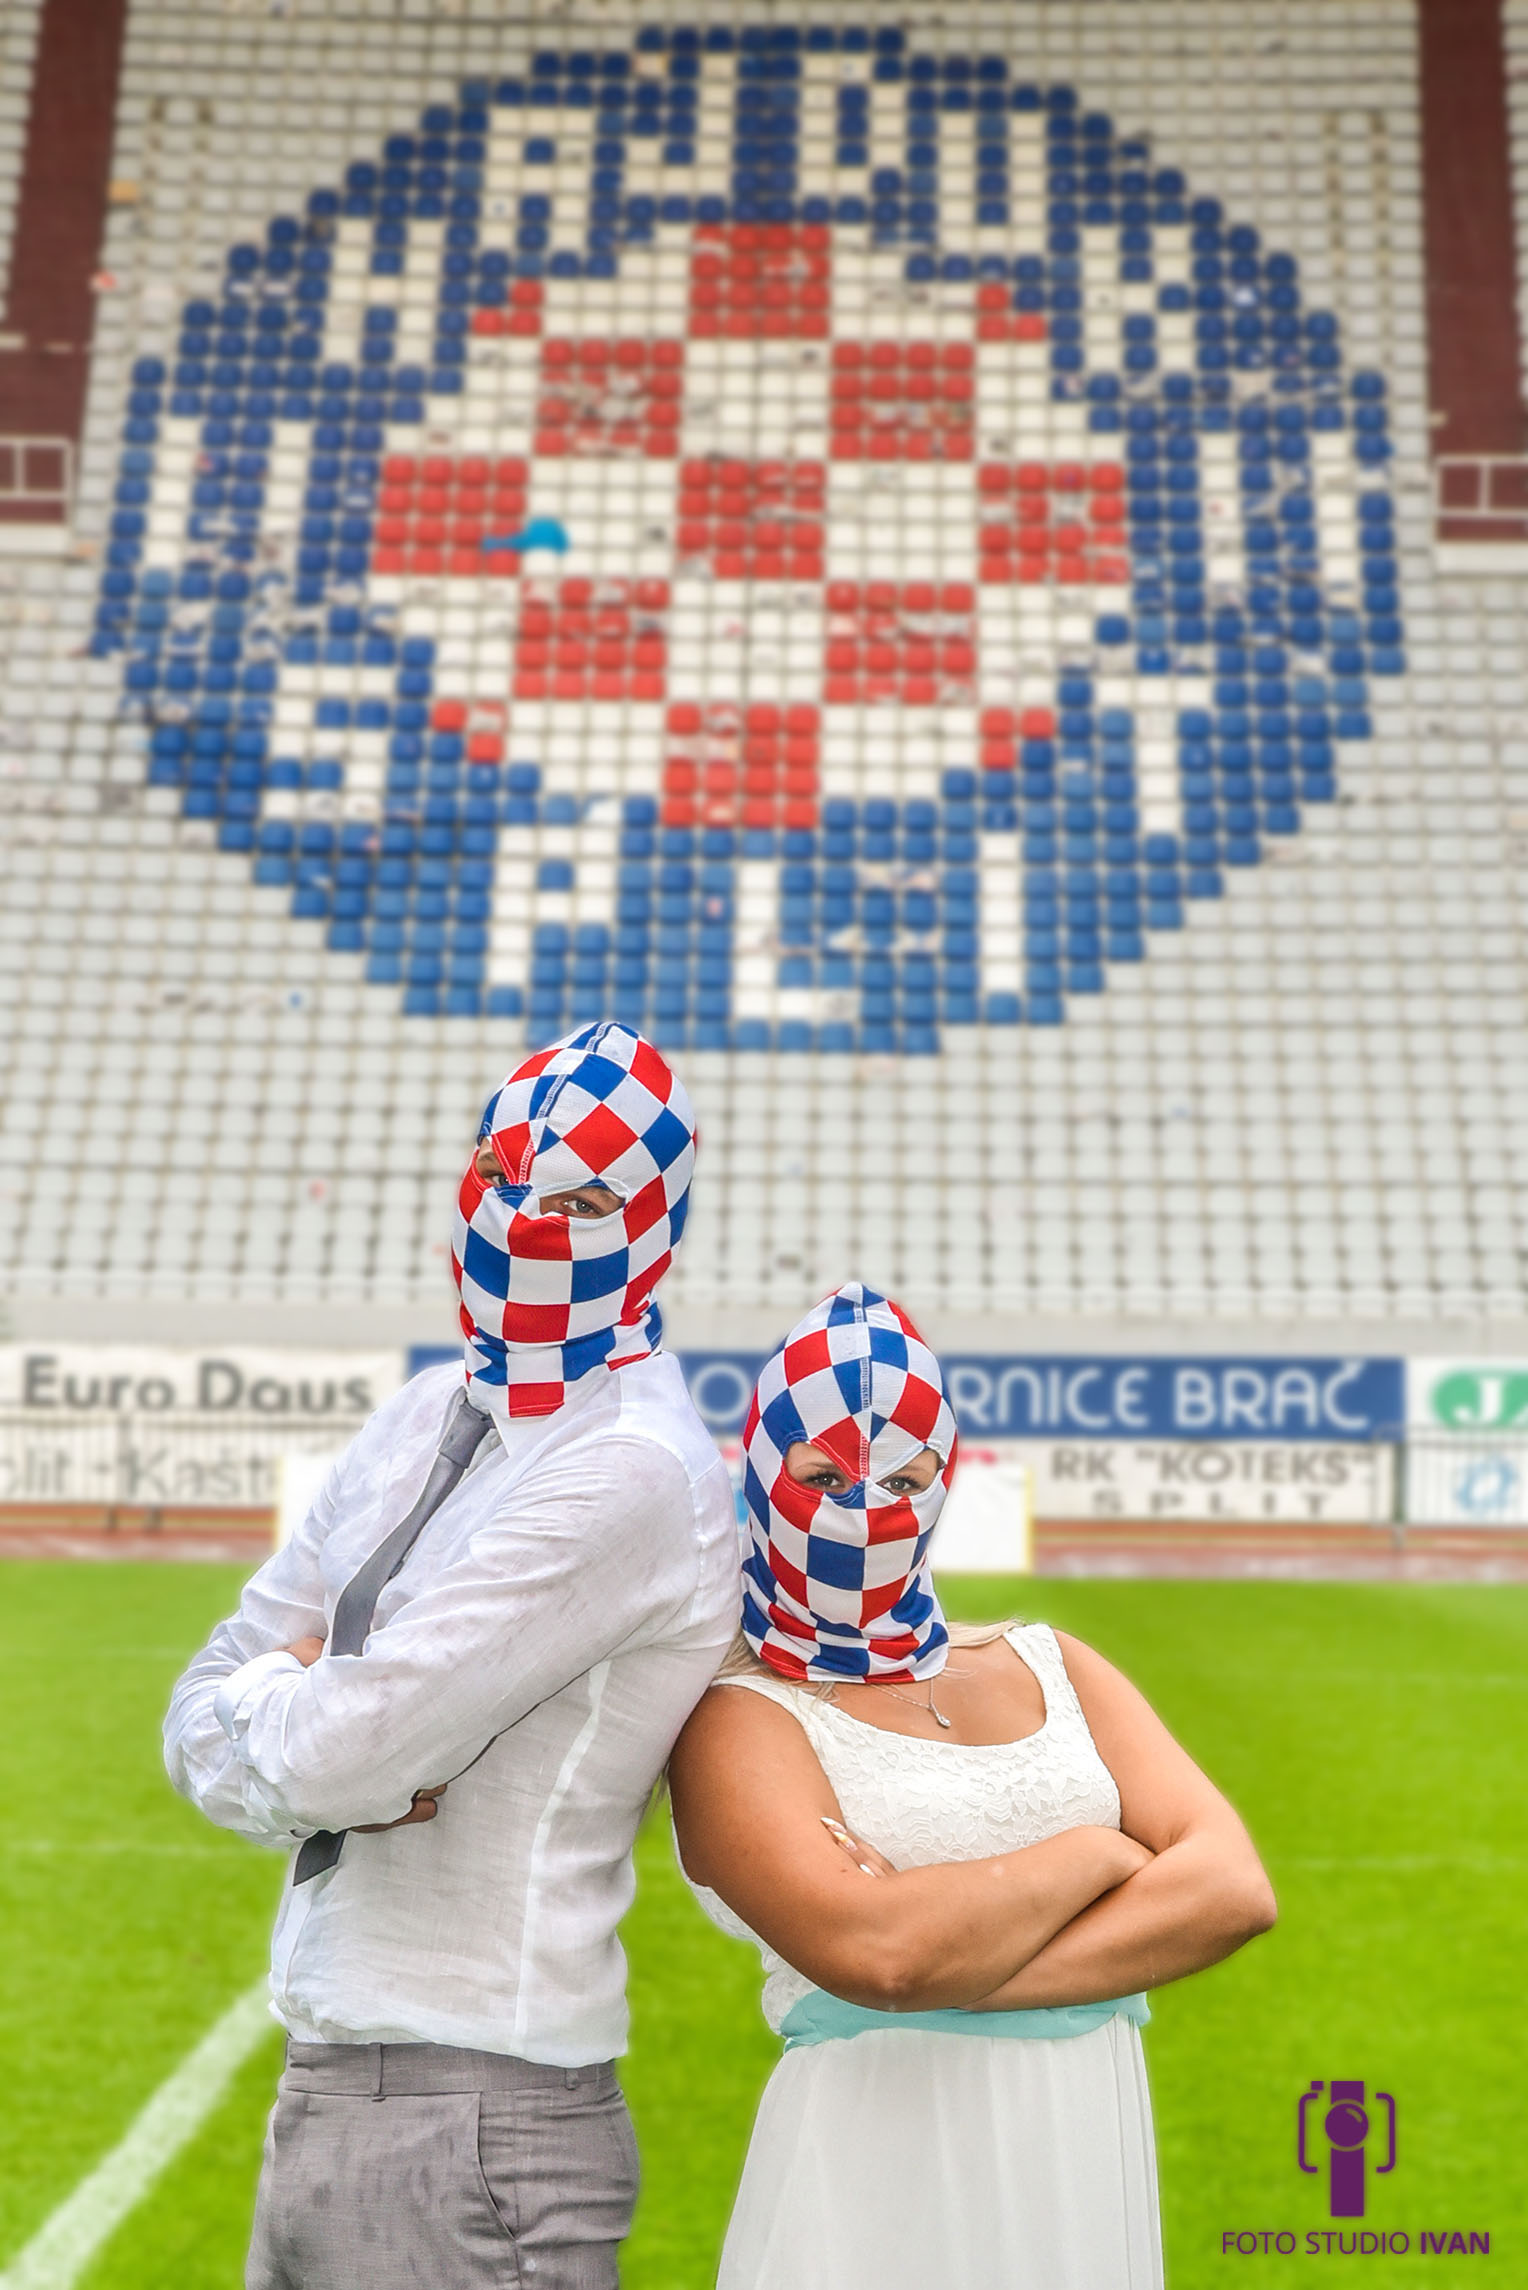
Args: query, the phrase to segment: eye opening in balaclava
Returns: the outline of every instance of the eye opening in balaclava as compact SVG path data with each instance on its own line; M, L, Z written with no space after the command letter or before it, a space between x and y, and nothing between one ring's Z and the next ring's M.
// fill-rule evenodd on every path
M506 1167L500 1155L498 1140L492 1131L480 1128L476 1157L477 1173L496 1193L523 1187L518 1168ZM602 1190L612 1196L612 1208L600 1212L606 1216L618 1214L625 1207L626 1192L606 1174L584 1186L563 1188L561 1194L548 1188L540 1197L541 1214L563 1214L547 1205L568 1192ZM494 1165L496 1173L488 1176L483 1170L481 1164L485 1152ZM490 1102L489 1113L497 1101L497 1097Z

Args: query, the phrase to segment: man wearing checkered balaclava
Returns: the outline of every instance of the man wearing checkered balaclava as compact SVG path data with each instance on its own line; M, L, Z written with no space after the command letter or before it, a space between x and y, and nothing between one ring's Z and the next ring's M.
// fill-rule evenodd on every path
M251 2290L332 2290L502 2280L508 2262L549 2290L611 2290L637 2187L634 2142L612 2060L625 2046L624 1963L615 1930L633 1895L632 1840L652 1786L735 1628L738 1605L737 1540L728 1478L668 1353L652 1296L682 1233L696 1141L687 1094L656 1049L627 1026L602 1022L531 1055L490 1099L459 1193L453 1251L466 1363L425 1370L379 1410L339 1462L292 1542L263 1568L177 1686L166 1732L171 1777L213 1821L293 1855L272 1949L272 2005L290 2040L265 2155L247 2281Z

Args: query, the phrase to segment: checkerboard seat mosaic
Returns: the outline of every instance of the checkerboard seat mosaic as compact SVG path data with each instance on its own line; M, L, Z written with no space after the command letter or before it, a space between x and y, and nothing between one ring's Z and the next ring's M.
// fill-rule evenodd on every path
M762 1347L847 1276L895 1293L938 1340L1089 1345L1102 1325L1518 1324L1528 1317L1528 926L1518 854L1528 806L1528 614L1520 581L1456 575L1432 556L1415 13L1408 0L1047 0L931 6L605 5L540 34L491 0L131 0L70 556L0 559L0 1275L23 1333L73 1297L202 1343L246 1324L294 1341L450 1332L449 1232L464 1146L502 1073L576 1023L625 1017L662 1045L694 1099L702 1137L690 1229L664 1293L680 1335ZM110 1139L111 1214L81 1216L75 1137Z
M1303 300L1297 263L1069 85L1037 82L991 46L933 47L873 18L839 26L644 25L629 48L547 47L511 76L470 82L228 253L221 293L186 303L172 353L135 364L94 637L149 729L148 776L312 920L412 1017L515 1019L530 1046L595 1017L624 1018L670 1048L935 1054L950 1029L1053 1025L1227 889L1335 795L1340 744L1369 737L1371 680L1403 670L1384 376L1345 368L1333 315Z

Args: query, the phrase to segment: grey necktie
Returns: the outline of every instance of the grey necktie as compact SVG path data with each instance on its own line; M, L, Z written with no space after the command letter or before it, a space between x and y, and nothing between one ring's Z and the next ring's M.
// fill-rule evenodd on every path
M398 1573L424 1526L461 1479L490 1425L491 1417L474 1406L463 1390L449 1419L422 1494L400 1524L382 1541L339 1594L325 1652L336 1656L362 1653L383 1587ZM336 1865L347 1832L318 1831L305 1840L298 1853L293 1882L298 1886Z

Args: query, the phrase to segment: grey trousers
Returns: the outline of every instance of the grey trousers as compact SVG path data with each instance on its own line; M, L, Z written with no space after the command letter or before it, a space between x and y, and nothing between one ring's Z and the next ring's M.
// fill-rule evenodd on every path
M489 2053L424 2044L326 2045L291 2043L267 2134L246 2281L247 2290L468 2290L471 2285L523 2285L525 2290L616 2290L618 2246L629 2231L638 2185L636 2146L624 2098L610 2064L565 2070Z

